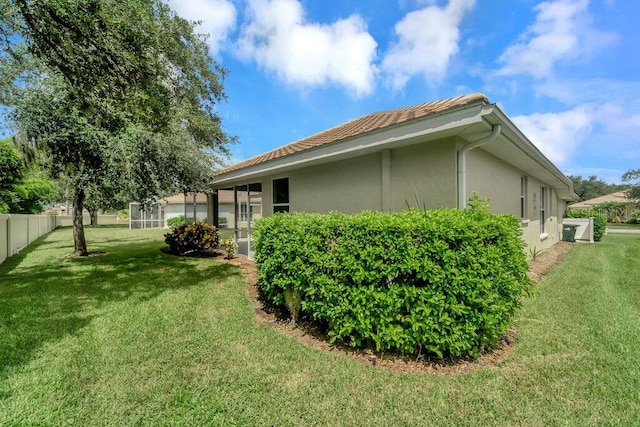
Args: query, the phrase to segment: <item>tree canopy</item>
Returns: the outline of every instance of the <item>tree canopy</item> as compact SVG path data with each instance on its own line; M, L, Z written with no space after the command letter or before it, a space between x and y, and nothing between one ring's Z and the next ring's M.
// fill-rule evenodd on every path
M15 185L20 181L23 172L22 163L22 159L19 152L10 139L4 139L0 141L0 213L7 213L9 210L9 205L15 198L13 191Z
M591 199L618 191L622 191L628 187L626 185L612 184L607 183L593 175L586 179L585 179L580 176L569 175L568 178L573 182L574 191L579 197L577 201L582 201Z
M12 137L0 141L0 213L38 213L43 211L43 203L52 202L57 192L55 185L45 172L37 164L26 162L19 149L15 145Z
M630 187L627 194L630 199L640 200L640 169L634 169L629 171L628 171L622 176L622 180L630 185Z
M215 105L225 99L222 82L226 71L211 58L203 37L194 33L194 24L182 19L160 0L80 0L72 2L49 0L7 0L0 8L0 39L5 43L4 70L1 77L3 99L13 107L13 118L19 130L25 133L33 144L48 154L53 173L64 176L73 189L75 251L79 256L87 253L82 224L82 212L87 197L105 207L126 198L143 201L154 196L204 189L211 170L228 156L227 144L234 140L223 131Z

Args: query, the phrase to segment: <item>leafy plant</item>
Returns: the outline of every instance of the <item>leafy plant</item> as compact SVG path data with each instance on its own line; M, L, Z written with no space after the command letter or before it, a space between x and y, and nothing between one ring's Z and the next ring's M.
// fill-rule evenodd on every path
M218 246L220 241L219 233L214 226L208 224L202 221L197 221L191 224L184 224L174 228L168 233L164 235L165 241L169 246L171 253L178 255L200 255L213 253Z
M221 241L223 247L224 246L226 254L226 259L232 259L236 257L238 245L234 238L230 237Z
M184 215L180 215L178 216L167 219L167 226L171 228L179 227L180 226L186 224L185 216Z
M535 261L538 256L542 251L543 250L539 249L535 246L529 248L529 255L530 259Z
M632 224L640 224L640 210L636 209L635 209L631 214L628 220L627 219L627 223Z
M607 215L607 221L615 223L620 223L620 216L624 214L625 208L625 204L618 202L608 202L597 205L598 211L606 215Z
M518 218L488 214L485 201L478 201L465 210L445 209L430 211L413 209L400 213L363 212L355 215L294 213L267 217L257 222L256 251L261 292L267 300L284 308L295 309L299 297L300 315L327 331L332 340L356 347L368 347L413 355L421 351L440 356L477 356L481 350L494 347L509 327L513 314L530 284L526 274L528 269Z

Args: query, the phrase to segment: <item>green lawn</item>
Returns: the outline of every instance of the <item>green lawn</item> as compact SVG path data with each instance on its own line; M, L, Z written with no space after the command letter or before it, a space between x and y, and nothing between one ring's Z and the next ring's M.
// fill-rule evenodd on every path
M613 223L607 223L607 227L610 228L629 229L640 230L640 224L636 224L620 223L619 224Z
M82 259L60 259L71 250L71 229L56 230L0 266L0 425L360 425L365 426L416 425L640 425L640 235L608 235L598 244L577 244L563 263L548 275L518 313L516 346L498 365L459 375L394 374L312 348L257 323L239 271L215 260L179 258L161 253L163 231L102 228L86 230L90 251L105 251L107 255Z

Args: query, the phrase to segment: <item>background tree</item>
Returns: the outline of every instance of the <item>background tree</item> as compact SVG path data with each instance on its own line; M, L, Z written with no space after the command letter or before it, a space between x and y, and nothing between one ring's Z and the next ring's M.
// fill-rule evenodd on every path
M14 190L15 185L19 183L22 177L23 171L23 163L19 152L14 145L11 138L0 140L0 213L8 213L10 204L14 203L16 196Z
M76 255L87 255L81 212L88 196L101 205L126 196L140 201L170 193L203 190L212 168L228 155L226 145L234 139L224 133L214 105L225 98L222 85L225 70L213 61L203 38L194 34L192 24L174 14L168 6L158 0L79 0L74 2L10 0L0 7L0 17L7 22L0 25L0 34L8 47L3 61L8 65L1 82L12 81L11 91L4 90L4 99L9 99L14 107L13 120L34 145L46 150L51 159L52 170L67 177L72 184L74 215L74 242ZM23 48L16 40L25 41Z
M636 200L640 200L640 169L632 169L634 170L627 171L622 177L623 182L628 183L630 186L627 192L628 197Z
M573 182L574 191L579 197L578 201L589 200L601 196L626 189L627 185L609 184L593 175L586 179L585 179L580 176L569 175L568 178Z
M52 180L45 176L41 176L42 172L37 169L33 169L28 172L26 177L17 185L14 190L17 197L14 203L10 206L9 210L11 213L34 214L43 212L43 205L55 201L58 194L57 188Z
M53 201L57 195L57 190L54 183L34 160L26 159L14 142L16 138L8 138L0 141L0 213L39 213L43 211L43 204Z

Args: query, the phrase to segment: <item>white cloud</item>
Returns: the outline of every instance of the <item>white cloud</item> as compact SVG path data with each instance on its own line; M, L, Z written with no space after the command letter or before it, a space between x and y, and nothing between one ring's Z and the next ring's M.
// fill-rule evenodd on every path
M226 40L230 31L235 27L237 13L234 4L229 0L167 0L170 7L175 10L178 15L190 21L203 21L196 28L197 32L210 35L207 41L212 54L216 54L220 49L221 46Z
M570 105L594 105L594 119L600 128L603 140L607 140L607 146L622 153L630 150L640 145L640 138L637 133L640 128L640 81L627 81L599 78L593 79L568 79L560 82L552 80L545 81L536 87L536 92ZM635 154L626 157L639 157Z
M311 23L306 21L301 3L297 0L249 0L247 13L249 20L242 28L239 43L239 55L244 58L254 60L261 66L276 73L279 77L288 83L303 86L317 86L332 84L344 87L357 96L368 95L374 91L376 69L373 64L377 44L367 30L365 22L357 14L330 24Z
M431 5L420 10L408 13L404 18L395 25L395 32L399 39L397 43L390 48L382 62L382 69L390 75L392 86L396 89L401 89L413 75L422 75L429 80L439 80L443 78L447 69L451 57L457 53L460 36L459 27L463 17L475 5L475 0L450 0L446 7Z
M557 0L540 3L535 8L537 15L535 23L528 28L519 38L517 42L508 47L497 61L505 65L499 70L498 75L530 75L536 78L543 78L549 76L558 62L578 59L589 56L602 48L611 44L617 38L614 34L599 31L593 28L589 11L589 0Z
M586 139L593 130L593 121L596 115L594 109L588 104L578 106L571 110L557 113L538 113L513 117L513 121L524 134L555 164L564 165L570 159L577 149Z

